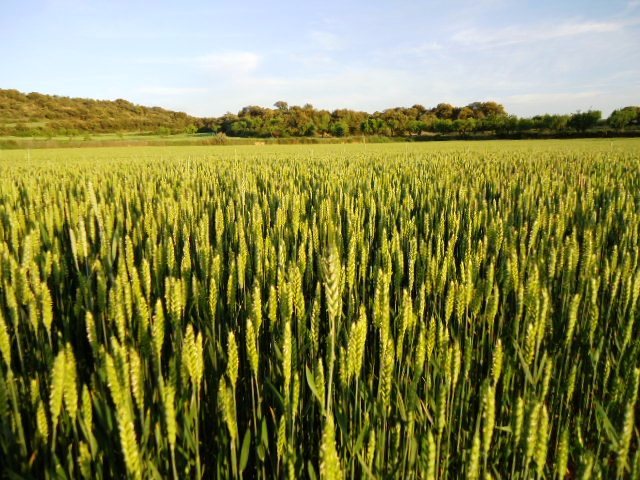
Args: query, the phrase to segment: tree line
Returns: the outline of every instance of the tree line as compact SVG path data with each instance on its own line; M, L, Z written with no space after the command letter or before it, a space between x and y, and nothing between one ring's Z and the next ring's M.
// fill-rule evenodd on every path
M616 110L605 120L599 110L591 110L564 115L542 115L526 118L508 114L502 105L493 101L476 102L460 107L443 102L430 109L418 104L408 107L396 107L373 113L344 109L329 110L317 109L309 104L302 106L289 106L287 102L277 101L271 109L259 106L246 106L236 114L230 113L214 118L200 118L156 107L143 107L121 99L110 101L62 97L0 89L0 135L29 137L34 136L74 135L97 133L128 133L135 132L166 135L181 133L218 134L235 137L263 138L372 136L397 137L440 135L497 135L501 136L533 132L553 134L573 133L582 134L597 130L640 130L640 107L630 106Z

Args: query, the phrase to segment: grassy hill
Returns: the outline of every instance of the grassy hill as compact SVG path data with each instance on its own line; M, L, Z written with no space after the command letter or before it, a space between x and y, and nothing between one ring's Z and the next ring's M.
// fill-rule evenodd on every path
M228 113L216 118L199 118L157 107L140 106L121 99L112 101L65 97L0 89L0 140L18 145L26 138L49 141L57 137L90 139L94 135L135 136L155 134L163 138L171 134L200 134L255 139L284 140L288 139L307 140L334 138L343 141L350 137L372 137L420 140L463 138L542 138L640 136L640 107L630 106L614 111L608 119L603 119L600 111L592 110L564 115L539 115L529 118L521 118L507 113L502 105L492 101L471 103L463 107L442 103L430 109L418 104L409 107L396 107L372 113L343 109L330 111L316 108L309 104L303 106L289 105L282 101L276 102L273 108L246 106L236 114Z
M139 132L169 133L184 132L198 120L182 112L176 112L157 107L145 107L120 99L114 101L74 98L36 93L22 93L16 90L0 89L0 135L22 136L73 135L89 132L94 133Z

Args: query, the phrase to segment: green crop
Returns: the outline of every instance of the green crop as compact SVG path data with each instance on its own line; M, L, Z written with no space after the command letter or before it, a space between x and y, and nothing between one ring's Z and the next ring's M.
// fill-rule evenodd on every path
M67 150L0 153L0 470L9 478L485 478L637 478L640 474L639 432L640 332L640 143L632 141L533 142L363 146Z

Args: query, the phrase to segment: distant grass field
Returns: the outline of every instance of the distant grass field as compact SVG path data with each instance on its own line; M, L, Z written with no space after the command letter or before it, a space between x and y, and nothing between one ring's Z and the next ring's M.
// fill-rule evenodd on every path
M640 340L640 140L567 140L272 146L135 147L0 151L0 473L8 478L286 478L517 479L640 479Z
M395 155L409 153L414 154L445 151L478 152L539 151L610 152L640 152L640 139L632 138L618 138L612 139L540 140L504 140L392 143L377 144L359 143L335 143L311 145L253 145L159 146L130 146L71 148L0 150L0 159L14 160L30 158L37 160L52 160L56 159L77 160L87 159L108 161L112 159L131 158L166 158L170 157L212 155L226 157L233 153L243 158L247 155L254 156L281 154L300 155L346 153L387 153ZM109 135L113 139L118 137Z
M163 146L175 144L196 145L201 144L214 143L218 141L213 134L183 134L167 135L145 134L119 134L113 133L91 134L86 133L72 136L30 137L0 136L0 150L26 148L32 149L73 147L74 148L84 148L116 146L133 146L156 145ZM241 141L248 142L244 139L227 139L228 144Z
M588 145L616 143L628 141L634 142L633 138L616 137L609 139L596 138L592 139L576 139L500 140L492 139L480 140L472 138L457 140L445 137L441 138L437 137L419 139L415 138L408 142L400 138L392 138L376 136L368 137L306 137L260 138L228 137L223 135L205 134L185 134L171 135L137 134L86 134L70 137L66 136L42 137L24 137L0 136L0 150L6 150L63 148L128 147L136 147L153 146L158 147L181 146L253 146L276 145L309 145L378 144L429 143L449 143L453 145L478 143L481 147L488 141L498 143L525 142L532 146L541 141L551 141L550 145L556 145L561 142L574 146L583 141ZM436 148L450 148L441 146Z

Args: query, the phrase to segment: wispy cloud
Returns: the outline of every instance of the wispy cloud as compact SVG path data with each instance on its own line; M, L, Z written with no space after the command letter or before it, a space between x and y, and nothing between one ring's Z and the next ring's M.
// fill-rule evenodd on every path
M629 19L631 20L603 21L569 21L555 25L544 24L529 26L512 26L505 28L491 30L474 27L461 30L455 33L450 39L454 42L465 47L490 48L507 47L522 44L527 44L556 39L591 34L603 34L621 31L627 27L640 23L640 19Z

